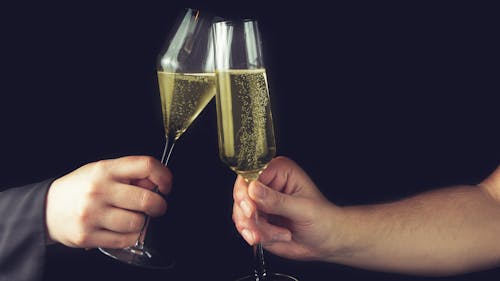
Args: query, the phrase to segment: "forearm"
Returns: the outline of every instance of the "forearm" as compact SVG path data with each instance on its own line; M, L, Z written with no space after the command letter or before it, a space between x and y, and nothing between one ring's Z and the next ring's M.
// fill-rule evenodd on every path
M485 189L474 186L458 186L425 193L393 203L342 208L339 212L342 219L337 221L337 229L336 244L337 253L333 253L327 260L368 269L428 275L446 275L472 271L500 263L500 204Z

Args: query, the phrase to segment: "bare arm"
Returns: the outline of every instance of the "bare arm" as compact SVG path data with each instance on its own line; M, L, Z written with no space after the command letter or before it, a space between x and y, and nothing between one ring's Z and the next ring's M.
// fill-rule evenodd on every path
M342 251L348 255L332 254L327 260L370 269L429 275L444 275L464 273L494 266L500 264L500 204L484 187L470 186L456 186L422 194L393 203L367 206L348 207L341 210L341 219L335 228L341 231L341 242L348 251Z
M284 157L279 157L272 160L257 182L247 184L239 177L235 183L234 196L233 219L238 230L250 245L261 241L266 249L283 257L300 260L317 260L344 264L367 269L423 275L451 275L480 270L500 265L500 168L478 186L456 186L434 190L391 203L344 207L338 207L325 199L307 175L296 163ZM266 214L257 226L252 218L256 210Z

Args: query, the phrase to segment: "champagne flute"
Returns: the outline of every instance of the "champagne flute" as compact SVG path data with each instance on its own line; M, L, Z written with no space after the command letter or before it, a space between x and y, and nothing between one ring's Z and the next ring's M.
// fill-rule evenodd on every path
M166 166L176 142L215 95L215 76L213 66L213 53L211 27L213 16L199 10L187 8L180 17L166 47L158 56L157 71L165 136L165 145L161 161ZM150 217L146 215L146 219L135 245L122 249L100 249L105 254L126 263L151 268L170 268L173 264L173 259L146 246L145 239Z
M260 34L256 20L244 20L242 21L225 21L214 23L212 29L214 39L215 67L217 90L216 95L219 153L221 160L237 174L242 175L247 182L256 180L276 153L276 148L266 72L263 60ZM285 280L298 280L295 278L284 274L268 272L265 264L262 244L254 245L254 273L237 280L256 280L260 281ZM255 218L258 226L258 213Z

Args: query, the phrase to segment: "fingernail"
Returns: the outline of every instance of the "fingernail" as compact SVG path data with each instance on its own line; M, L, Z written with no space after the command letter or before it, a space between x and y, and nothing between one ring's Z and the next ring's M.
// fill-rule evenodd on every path
M252 215L252 211L250 206L249 203L244 200L240 202L240 206L243 211L244 215L248 218L250 218Z
M254 238L253 233L246 229L243 229L241 233L245 240L251 245L253 244Z
M260 198L265 198L266 196L267 191L265 186L261 183L257 181L255 183L255 187L254 192L255 190L255 195Z

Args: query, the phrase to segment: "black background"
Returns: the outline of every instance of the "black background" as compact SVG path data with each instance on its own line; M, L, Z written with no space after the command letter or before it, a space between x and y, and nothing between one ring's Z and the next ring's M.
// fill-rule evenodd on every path
M19 1L14 4L0 4L0 62L1 188L16 186L63 175L86 163L102 159L134 154L160 156L163 140L155 64L159 53L179 11L184 7L203 8L224 17L249 17L258 19L262 33L274 113L278 153L293 158L306 170L329 199L339 205L367 204L393 200L430 189L457 184L476 184L499 164L498 69L498 20L492 6L478 4L462 4L454 2L364 3L337 4L314 1L287 3L280 1L220 1L121 1L44 3ZM174 151L170 166L174 176L174 190L171 196L168 215L156 221L154 226L166 241L157 247L171 250L176 258L177 266L171 271L144 270L120 264L93 250L87 251L59 246L49 246L45 280L102 280L114 276L118 280L232 280L250 270L251 250L237 234L231 220L233 173L218 160L215 105L213 100L181 139ZM292 273L302 280L422 280L433 279L360 270L339 265L285 260L267 254L271 269ZM498 280L499 269L440 279L441 280Z

